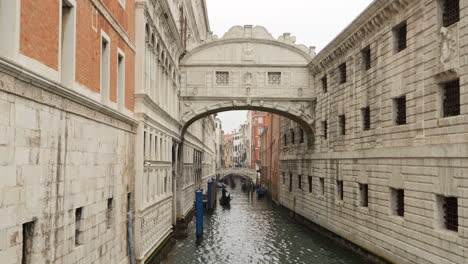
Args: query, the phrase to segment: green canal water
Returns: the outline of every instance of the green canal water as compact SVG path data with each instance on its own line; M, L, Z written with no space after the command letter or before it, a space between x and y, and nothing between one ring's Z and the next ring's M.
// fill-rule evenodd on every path
M294 221L286 212L267 199L258 200L255 194L243 192L238 184L236 190L229 189L232 199L230 209L223 208L219 204L213 214L204 216L204 233L203 238L197 245L195 234L195 218L190 222L188 228L189 235L186 239L178 240L168 257L164 260L163 264L192 264L253 263L279 263L358 264L366 263L361 257L335 243L334 242Z

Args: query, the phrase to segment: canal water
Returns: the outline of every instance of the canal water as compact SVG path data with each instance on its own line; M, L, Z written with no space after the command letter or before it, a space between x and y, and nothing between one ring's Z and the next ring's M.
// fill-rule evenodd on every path
M203 238L197 245L195 235L195 218L188 225L189 236L185 239L179 240L163 264L180 264L191 263L195 264L250 263L312 263L325 264L338 263L361 264L365 262L361 257L333 242L318 233L314 232L291 219L289 215L268 199L258 200L255 194L243 192L238 184L236 189L232 190L228 187L232 197L231 206L228 210L219 205L213 214L204 216L204 233Z

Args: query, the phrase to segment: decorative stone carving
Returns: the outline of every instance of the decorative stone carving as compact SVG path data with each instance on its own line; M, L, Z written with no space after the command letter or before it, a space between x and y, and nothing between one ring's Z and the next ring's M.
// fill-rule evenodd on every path
M251 92L251 88L249 87L247 87L246 90L246 95L249 96Z
M192 92L193 95L197 95L198 93L198 87L195 87Z
M448 63L456 53L456 46L457 44L455 36L453 30L445 27L442 27L440 31L441 36L440 51L440 62L443 63Z
M303 88L302 87L297 90L297 95L300 97L304 96L303 95Z
M254 59L253 52L254 52L252 47L250 43L245 43L247 44L244 44L242 52L242 60L245 61L254 61Z
M250 87L252 84L253 74L250 72L246 72L244 75L244 85L248 87Z

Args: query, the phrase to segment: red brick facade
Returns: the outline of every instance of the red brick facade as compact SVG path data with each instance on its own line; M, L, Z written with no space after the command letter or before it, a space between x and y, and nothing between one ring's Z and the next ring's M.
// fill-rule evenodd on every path
M250 121L252 125L251 138L251 168L256 169L256 164L260 161L261 141L261 135L262 131L265 131L268 126L270 121L269 118L270 117L268 113L259 111L252 111L252 116Z
M279 192L279 160L281 148L281 117L277 115L271 114L267 114L267 118L270 122L269 127L265 129L261 136L261 140L262 144L261 148L260 157L261 170L260 177L260 184L266 188L271 196L272 199L277 201Z

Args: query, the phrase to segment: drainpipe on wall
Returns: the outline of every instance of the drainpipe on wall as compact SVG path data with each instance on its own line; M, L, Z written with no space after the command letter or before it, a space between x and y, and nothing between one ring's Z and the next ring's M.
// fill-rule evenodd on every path
M130 260L130 264L135 264L134 248L133 235L132 227L133 223L133 217L132 212L128 212L127 217L127 233L128 233L127 237L129 249Z

